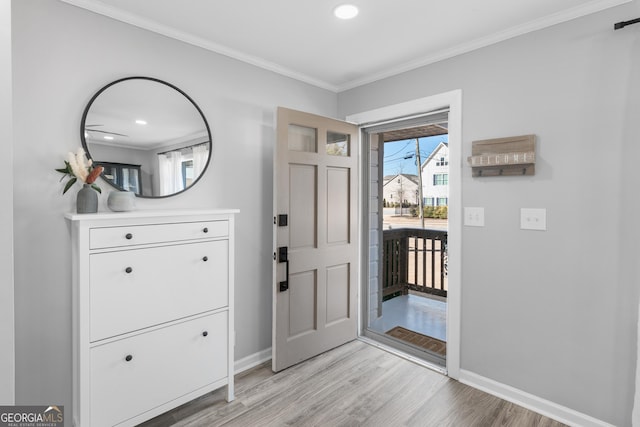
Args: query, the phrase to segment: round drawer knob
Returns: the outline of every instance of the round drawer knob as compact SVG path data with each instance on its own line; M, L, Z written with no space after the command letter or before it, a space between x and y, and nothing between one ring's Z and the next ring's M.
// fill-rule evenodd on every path
M131 240L133 237L134 236L130 233L127 233L125 236L125 237L127 240Z
M208 231L209 231L207 227L206 226L203 230L204 233L208 233Z
M130 361L134 358L133 357L132 355L128 355L125 357L125 361L129 362Z
M125 270L125 271L127 274L132 273L133 270L132 267L127 267Z
M208 257L206 256L205 256L201 259L206 262L207 260L208 262Z
M204 331L203 333L202 331L202 336L205 337L209 336L208 335L208 331Z

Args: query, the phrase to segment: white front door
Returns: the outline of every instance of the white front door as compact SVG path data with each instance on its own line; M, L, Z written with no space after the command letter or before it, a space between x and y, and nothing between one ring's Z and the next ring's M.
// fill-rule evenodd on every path
M354 124L278 107L277 118L277 139L274 170L274 215L275 239L273 301L273 371L279 371L352 340L357 337L358 239L358 128Z

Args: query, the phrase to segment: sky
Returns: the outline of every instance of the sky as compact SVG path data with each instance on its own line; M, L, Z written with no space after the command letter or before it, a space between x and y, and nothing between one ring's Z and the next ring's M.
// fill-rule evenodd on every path
M416 164L416 148L415 139L384 143L384 153L383 176L392 175L401 173L417 175L418 170ZM448 134L423 138L419 138L419 146L421 161L422 163L441 142L448 142Z

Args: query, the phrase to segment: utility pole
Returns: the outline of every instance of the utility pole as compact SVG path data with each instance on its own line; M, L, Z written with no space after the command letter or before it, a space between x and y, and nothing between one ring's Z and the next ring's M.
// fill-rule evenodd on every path
M403 214L403 205L404 193L403 188L402 173L401 173L398 175L399 177L397 182L400 184L399 196L400 202L400 215L402 218Z
M423 230L425 227L424 217L423 194L422 176L421 169L421 162L419 144L419 140L420 139L416 138L416 156L417 172L419 184L418 191L419 189L419 217L421 220L421 226Z

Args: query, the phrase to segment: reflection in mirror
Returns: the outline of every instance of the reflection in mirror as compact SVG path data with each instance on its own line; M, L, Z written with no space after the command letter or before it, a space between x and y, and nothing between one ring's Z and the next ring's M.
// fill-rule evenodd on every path
M156 79L143 77L129 77L109 84L96 93L85 109L81 124L81 137L84 148L94 163L104 166L103 178L117 189L131 191L141 197L166 197L182 192L197 182L207 168L211 155L211 138L208 124L200 109L184 92L172 85Z

